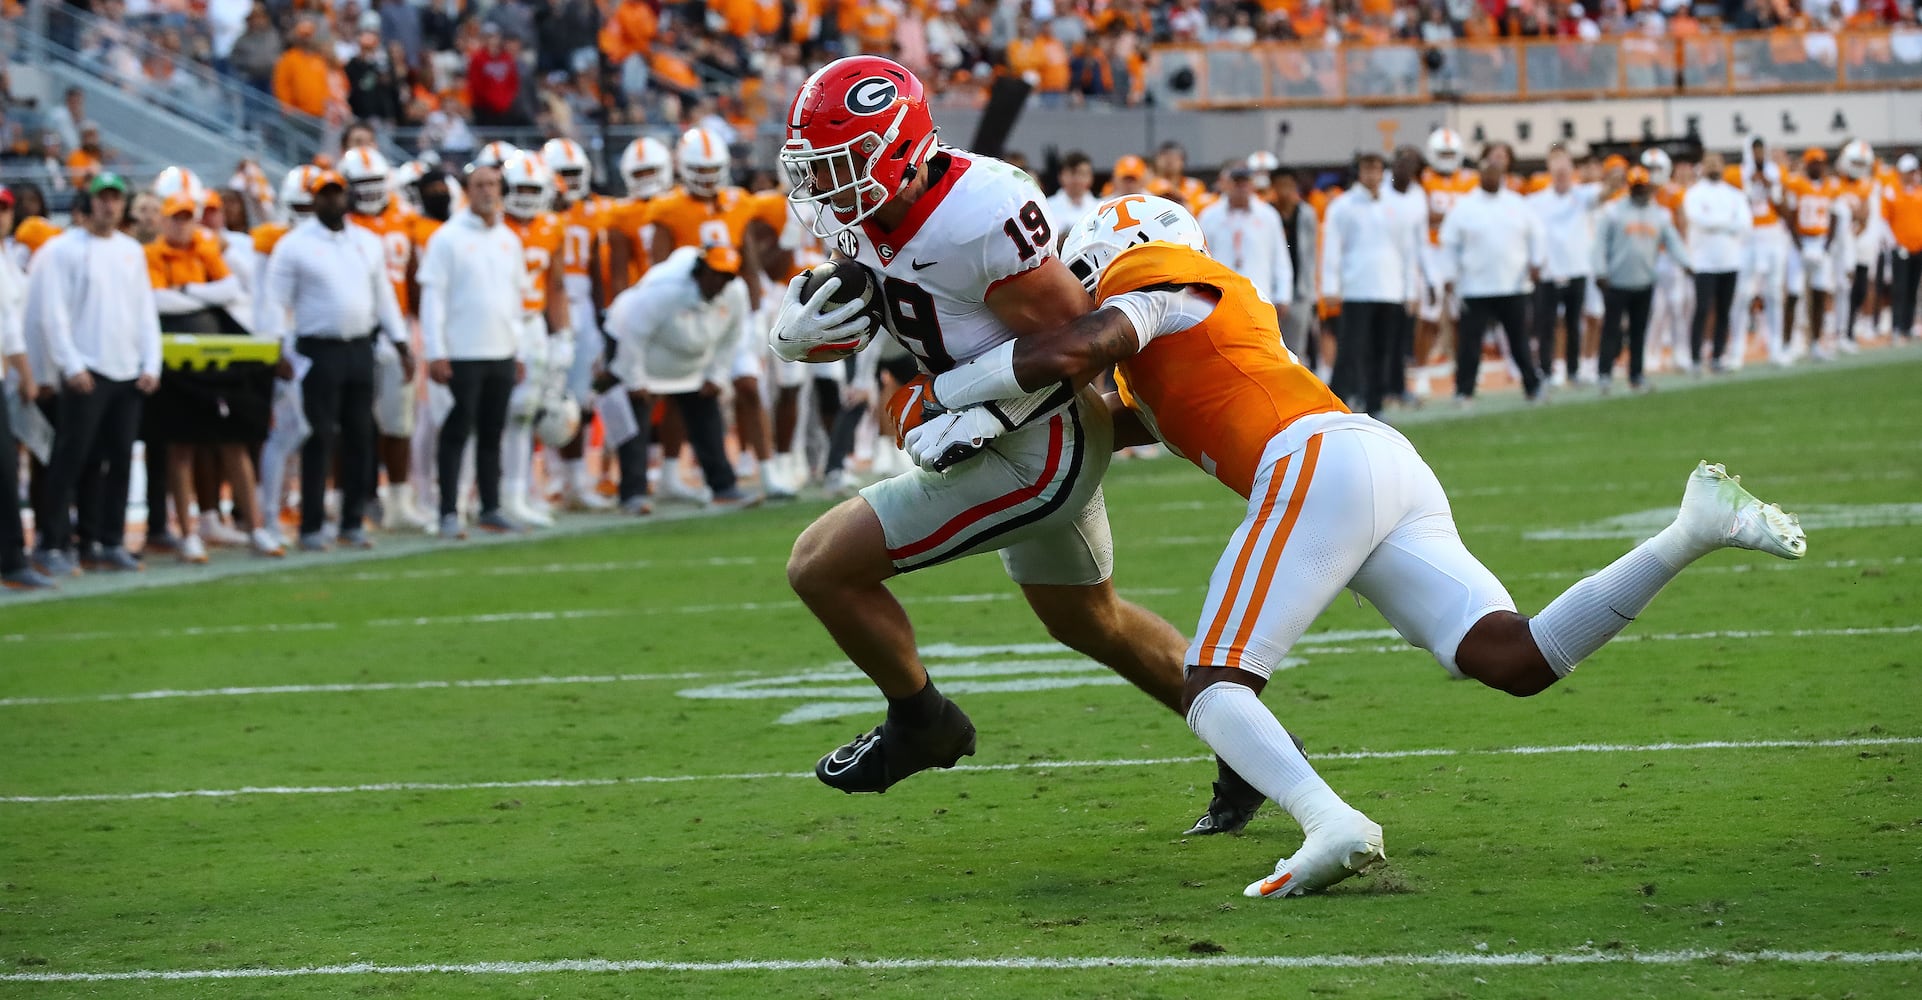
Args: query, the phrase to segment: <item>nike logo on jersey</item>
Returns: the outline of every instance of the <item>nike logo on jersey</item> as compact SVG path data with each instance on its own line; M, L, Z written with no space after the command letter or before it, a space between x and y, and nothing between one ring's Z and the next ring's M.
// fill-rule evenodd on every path
M872 750L879 745L879 739L865 741L852 753L844 757L847 747L837 748L822 765L823 772L830 776L839 776L855 766Z
M937 262L921 262L917 260L911 260L911 268L916 271L922 270L929 267L934 266Z

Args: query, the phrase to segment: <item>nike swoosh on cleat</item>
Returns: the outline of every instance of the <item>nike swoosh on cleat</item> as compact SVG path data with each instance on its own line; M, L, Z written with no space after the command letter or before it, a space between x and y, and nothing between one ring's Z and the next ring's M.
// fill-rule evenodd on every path
M1259 891L1262 896L1266 897L1283 888L1292 880L1292 873L1285 873L1279 877L1264 881L1261 885Z
M858 764L870 750L877 746L879 741L875 740L865 744L850 756L844 759L840 756L845 747L837 749L822 766L824 772L830 776L839 776Z

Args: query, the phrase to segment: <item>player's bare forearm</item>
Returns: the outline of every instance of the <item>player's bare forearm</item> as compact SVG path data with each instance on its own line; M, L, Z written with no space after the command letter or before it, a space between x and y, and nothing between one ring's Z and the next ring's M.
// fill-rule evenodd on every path
M1055 330L1020 338L1014 343L1013 370L1017 380L1024 389L1035 390L1066 380L1077 388L1090 383L1108 369L1134 355L1140 349L1137 333L1128 318L1116 308L1102 308L1086 314Z

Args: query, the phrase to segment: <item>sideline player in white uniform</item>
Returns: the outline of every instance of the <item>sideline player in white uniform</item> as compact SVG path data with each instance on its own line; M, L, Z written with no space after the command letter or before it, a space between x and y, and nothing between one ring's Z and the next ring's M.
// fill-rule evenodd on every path
M1746 358L1750 329L1757 329L1767 346L1770 361L1783 366L1792 360L1784 327L1784 296L1786 292L1791 246L1789 231L1776 207L1784 201L1782 178L1778 166L1767 159L1766 143L1758 137L1745 147L1740 164L1725 168L1725 179L1744 192L1750 204L1753 227L1744 252L1731 319L1731 355L1738 363ZM1758 304L1761 317L1759 329L1755 319Z
M1082 386L1117 365L1116 431L1124 443L1154 435L1245 498L1248 510L1215 569L1195 642L1187 652L1186 719L1201 739L1302 823L1304 845L1243 891L1249 897L1277 898L1323 889L1385 858L1381 827L1340 798L1315 771L1257 695L1297 640L1344 588L1368 599L1407 641L1431 652L1446 670L1516 696L1532 696L1561 679L1618 633L1686 566L1720 547L1752 548L1796 560L1807 547L1795 518L1757 500L1719 467L1702 462L1690 476L1675 523L1595 575L1578 582L1532 619L1520 615L1502 583L1465 548L1438 478L1401 433L1369 417L1351 413L1282 346L1272 309L1246 280L1208 257L1196 220L1171 200L1150 197L1140 206L1110 199L1070 233L1061 250L1070 268L1095 290L1099 308L1063 328L1018 339L936 377L928 393L945 412L926 420L909 437L909 454L919 464L961 474L989 457L1002 424L983 409L1063 381Z
M797 540L787 568L789 582L845 653L889 698L886 721L816 763L819 780L846 792L880 792L921 769L950 766L975 750L975 728L959 707L936 691L920 661L908 615L884 584L894 575L993 550L1053 637L1115 670L1173 710L1179 710L1183 638L1170 624L1117 596L1110 580L1113 550L1099 483L1112 451L1109 413L1098 395L1057 385L1003 410L1013 425L981 459L948 476L915 470L870 486L817 519ZM1070 320L1091 306L1082 285L1054 255L1054 237L1033 179L1004 162L938 146L922 83L900 65L878 56L855 56L834 62L812 74L791 103L781 160L795 186L790 198L817 206L816 234L876 274L894 335L926 371L938 373ZM839 280L829 280L809 301L799 298L804 276L792 281L769 339L775 354L790 360L835 361L868 344L874 333L859 304L827 305ZM924 391L920 379L903 393Z

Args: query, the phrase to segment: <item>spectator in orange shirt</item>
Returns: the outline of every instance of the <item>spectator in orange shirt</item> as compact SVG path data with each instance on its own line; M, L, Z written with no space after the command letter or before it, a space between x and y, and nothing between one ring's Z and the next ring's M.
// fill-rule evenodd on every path
M1152 36L1153 24L1151 15L1141 7L1139 0L1112 0L1107 9L1094 16L1091 30L1097 34L1104 34L1112 30L1124 30Z
M896 17L891 9L878 2L867 2L851 6L856 10L854 36L863 52L881 54L892 54L895 44Z
M706 0L707 9L711 15L719 16L723 30L738 39L745 39L756 31L756 0Z
M599 48L609 63L620 71L620 90L629 103L638 100L648 87L648 70L647 53L658 33L658 19L648 0L622 0L605 21L598 37Z
M314 116L324 116L333 97L330 65L326 57L321 53L314 23L304 20L295 27L291 35L292 43L275 65L272 84L275 97L286 107Z
M107 155L101 143L99 126L91 122L83 122L80 129L80 145L67 156L66 162L70 184L76 189L84 188L89 181L103 170Z

